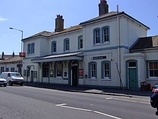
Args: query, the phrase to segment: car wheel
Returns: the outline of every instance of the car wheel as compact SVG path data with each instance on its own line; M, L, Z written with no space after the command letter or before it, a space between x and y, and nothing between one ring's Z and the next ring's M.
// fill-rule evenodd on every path
M8 86L6 85L8 84L4 84L4 87Z
M9 86L12 86L12 82L9 82Z
M21 83L20 86L23 86L25 84Z
M158 115L158 111L157 110L155 114Z

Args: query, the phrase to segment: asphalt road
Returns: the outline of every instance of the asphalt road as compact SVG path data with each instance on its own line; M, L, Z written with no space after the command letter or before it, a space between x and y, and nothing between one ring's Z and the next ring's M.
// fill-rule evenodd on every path
M156 110L151 107L149 102L149 98L134 98L118 96L105 95L93 94L82 93L72 92L68 92L56 90L48 89L38 88L23 86L22 87L18 86L10 86L6 87L0 87L0 119L134 119L156 119L158 118L155 114Z

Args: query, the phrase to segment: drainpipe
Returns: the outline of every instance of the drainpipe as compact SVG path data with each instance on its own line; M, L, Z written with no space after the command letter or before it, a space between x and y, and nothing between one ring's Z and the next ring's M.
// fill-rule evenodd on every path
M123 89L123 86L121 78L121 51L120 47L121 43L120 38L120 19L118 15L117 17L117 31L118 45L118 64L117 69L118 67L117 71L118 69L118 74L120 78L120 85ZM117 4L117 12L119 12L119 8Z

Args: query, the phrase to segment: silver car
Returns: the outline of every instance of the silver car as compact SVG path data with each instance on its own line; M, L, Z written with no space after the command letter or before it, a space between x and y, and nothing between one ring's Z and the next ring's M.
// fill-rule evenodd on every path
M6 87L7 86L7 82L6 79L2 78L1 74L0 77L0 86L2 86Z

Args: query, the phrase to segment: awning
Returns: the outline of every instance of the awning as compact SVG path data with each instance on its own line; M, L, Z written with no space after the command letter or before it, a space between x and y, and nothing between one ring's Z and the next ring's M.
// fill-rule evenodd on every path
M72 53L67 53L59 54L55 54L44 56L36 57L31 60L31 61L35 63L44 62L60 61L69 60L83 60L83 53L81 52L74 52Z

